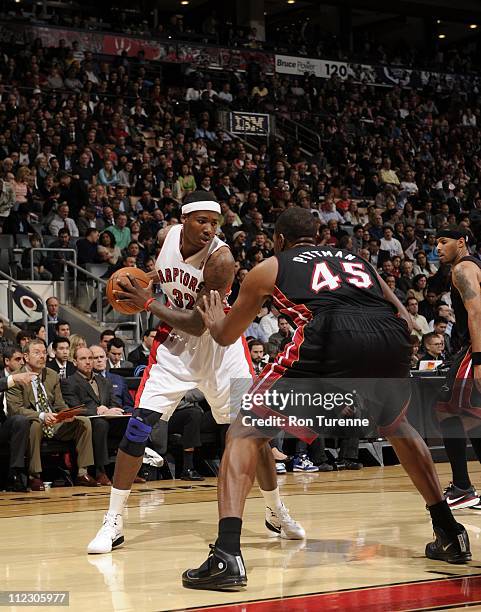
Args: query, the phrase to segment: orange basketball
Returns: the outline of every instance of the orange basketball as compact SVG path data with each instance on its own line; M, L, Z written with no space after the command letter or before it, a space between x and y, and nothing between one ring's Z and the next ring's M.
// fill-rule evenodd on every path
M113 309L120 313L127 314L134 314L143 310L142 308L138 308L129 304L129 305L117 300L113 291L116 290L122 291L122 287L117 283L124 277L128 284L127 274L137 279L143 287L147 287L150 281L147 273L140 269L135 267L125 267L113 273L107 284L106 295L108 300Z

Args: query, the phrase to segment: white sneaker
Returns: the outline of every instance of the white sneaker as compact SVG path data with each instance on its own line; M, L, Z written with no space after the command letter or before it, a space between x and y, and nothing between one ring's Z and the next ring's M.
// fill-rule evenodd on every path
M87 548L88 554L99 554L110 553L112 549L118 547L123 544L124 540L123 531L123 517L119 514L114 514L107 512L104 517L103 524L93 540L89 544Z
M314 465L313 462L308 459L307 455L303 454L305 455L295 456L293 463L293 472L319 472L319 467Z
M288 510L282 501L281 503L281 507L275 511L266 506L265 525L271 535L278 535L282 538L292 540L300 540L305 538L306 536L304 528L290 516Z
M287 470L285 464L282 462L276 462L276 473L279 474L286 474Z

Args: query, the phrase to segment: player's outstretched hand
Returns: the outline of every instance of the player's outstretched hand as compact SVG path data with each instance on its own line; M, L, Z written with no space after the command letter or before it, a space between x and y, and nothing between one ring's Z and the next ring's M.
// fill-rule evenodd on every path
M130 306L134 306L143 309L145 302L153 296L152 286L154 285L152 279L147 287L142 287L137 278L127 275L127 281L124 276L123 278L118 280L118 284L124 291L113 290L116 300Z
M211 290L209 296L203 295L203 303L197 306L197 309L201 315L207 329L211 331L211 335L215 336L212 332L215 332L216 326L225 316L222 300L218 291Z

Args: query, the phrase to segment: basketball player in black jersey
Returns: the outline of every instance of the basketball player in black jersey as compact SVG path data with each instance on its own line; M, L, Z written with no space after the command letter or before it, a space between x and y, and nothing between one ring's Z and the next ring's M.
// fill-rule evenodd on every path
M229 313L225 316L218 293L212 292L200 310L213 338L221 345L231 344L244 332L268 297L272 297L274 305L297 325L293 340L272 364L267 364L253 388L268 388L287 377L396 379L408 377L410 357L410 321L408 313L370 264L346 251L315 246L316 226L311 212L298 208L290 208L281 215L276 224L274 239L276 255L256 266L244 279L238 298ZM217 541L207 559L199 568L188 570L183 574L183 585L188 588L211 589L232 589L246 585L247 579L240 548L240 537L245 499L253 484L258 447L266 442L263 435L237 420L231 427L219 474L218 491L220 521ZM425 547L428 558L463 564L471 558L468 536L463 526L455 521L443 495L430 453L421 437L408 423L405 417L410 395L408 390L408 397L391 396L378 417L379 428L390 441L402 464L429 507L436 539Z
M479 497L471 483L468 472L466 454L466 434L470 439L477 458L481 461L481 261L471 256L468 249L469 235L464 231L446 230L438 232L437 238L440 263L452 265L451 278L451 298L456 321L456 328L462 348L455 357L447 378L448 395L437 405L440 424L446 450L452 469L452 482L445 491L446 500L452 509L472 508L481 510L481 505Z

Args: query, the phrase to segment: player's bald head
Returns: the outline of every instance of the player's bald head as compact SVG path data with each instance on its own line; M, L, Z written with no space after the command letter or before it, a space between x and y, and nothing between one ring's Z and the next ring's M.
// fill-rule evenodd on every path
M284 250L302 241L315 243L315 238L317 234L317 224L313 214L308 210L298 207L292 207L283 212L276 221L274 237L277 251Z

